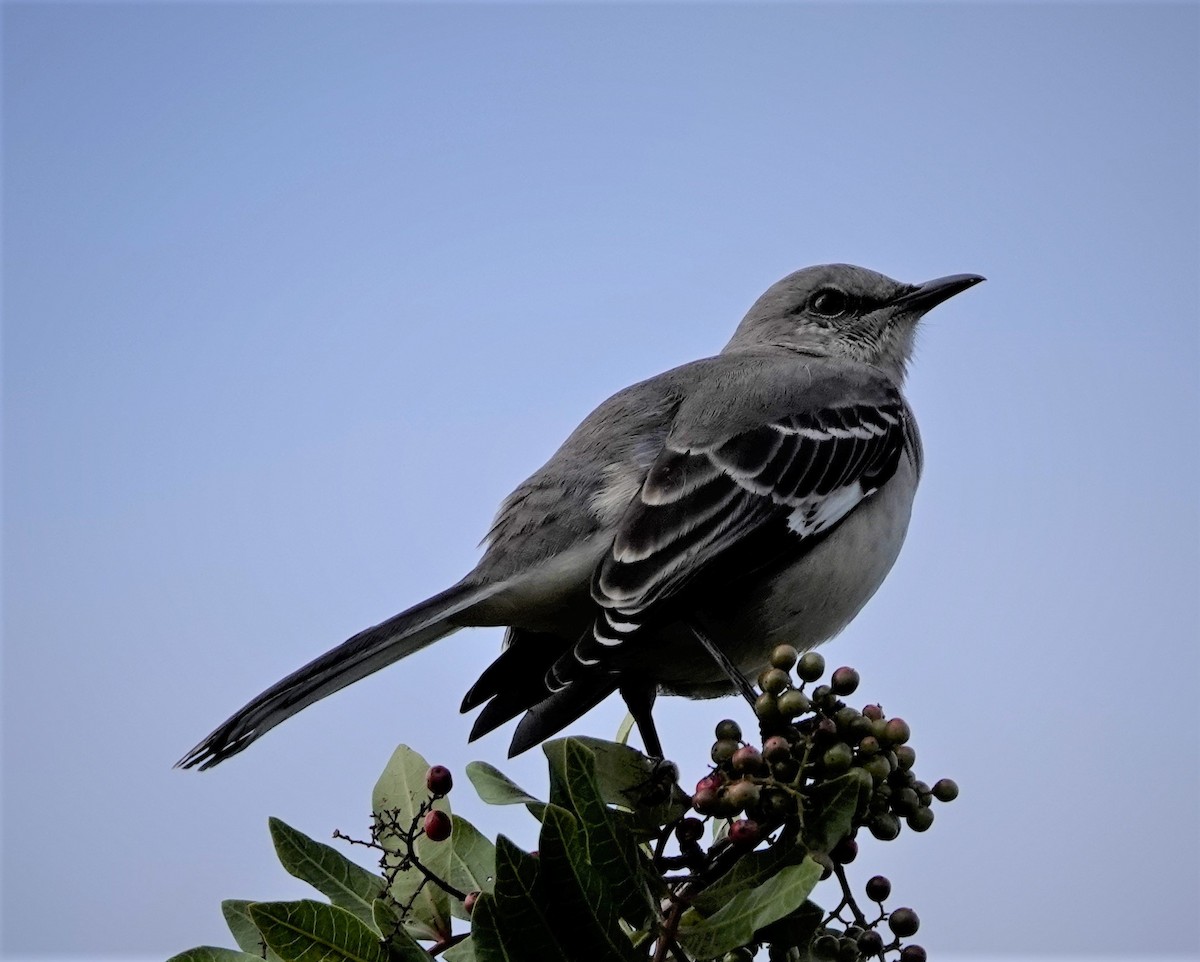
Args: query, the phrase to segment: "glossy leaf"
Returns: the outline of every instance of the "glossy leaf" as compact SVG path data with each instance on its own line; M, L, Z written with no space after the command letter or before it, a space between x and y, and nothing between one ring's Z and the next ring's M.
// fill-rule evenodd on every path
M496 860L495 845L485 837L469 822L457 815L453 815L453 829L449 843L451 847L450 871L447 881L452 886L465 893L493 891L495 882ZM460 918L469 918L460 901L451 898L451 911Z
M382 877L353 862L332 846L313 840L277 818L271 818L268 823L279 861L289 873L312 885L333 903L349 911L368 924L372 924L372 902L385 891Z
M806 849L798 843L780 841L765 849L747 853L738 858L731 869L693 899L692 905L702 913L710 915L718 910L739 893L759 886L786 866L798 864L806 857Z
M431 797L424 781L430 765L420 754L402 745L396 749L375 786L372 801L377 840L385 848L384 875L391 880L389 895L397 905L412 905L404 923L410 934L418 938L440 941L450 934L450 899L446 892L425 880L424 876L414 867L403 868L408 848L400 835L408 832ZM433 842L422 835L414 844L417 857L428 870L441 879L449 879L452 845L448 842ZM449 814L449 804L444 797L433 802L431 806Z
M388 953L376 932L351 913L339 907L312 900L293 902L263 902L250 904L250 914L270 948L286 962L388 962Z
M631 942L620 926L615 895L608 887L602 875L591 863L584 834L578 819L567 810L555 805L548 805L544 813L542 830L539 839L539 853L547 887L553 893L554 915L551 921L558 931L571 933L569 945L581 944L590 947L598 957L615 962L638 959Z
M812 851L826 853L850 832L855 812L859 805L861 795L866 789L859 773L851 772L815 787L806 802L805 831L805 842Z
M261 934L249 914L250 900L224 900L221 904L222 913L238 946L244 951L253 955L260 960L265 959L269 962L279 962L278 956L267 948Z
M522 851L502 834L496 841L496 878L494 894L485 893L477 900L472 913L471 940L477 962L573 962L574 957L560 942L546 914L548 902L540 877L541 871L540 859Z
M528 793L496 768L485 762L474 761L467 764L466 773L481 800L489 804L497 805L524 804L536 818L540 819L546 803Z
M200 946L183 952L171 957L167 962L262 962L261 956L251 955L243 951L211 946Z
M550 766L551 800L572 812L578 819L582 829L590 865L601 877L608 891L617 901L620 915L639 928L649 923L655 910L654 893L660 888L658 874L651 871L649 864L640 853L629 814L608 808L602 797L596 774L596 756L594 751L578 739L568 738L545 744L544 749Z
M679 929L679 939L684 948L697 958L711 958L750 942L758 930L793 912L802 905L819 880L823 869L811 859L805 859L802 863L785 867L757 888L738 893L716 912L706 919L693 909L685 913Z

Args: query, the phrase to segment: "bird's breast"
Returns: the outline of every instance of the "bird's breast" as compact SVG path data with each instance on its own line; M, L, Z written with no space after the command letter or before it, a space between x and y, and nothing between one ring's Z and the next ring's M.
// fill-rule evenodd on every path
M787 642L801 651L823 643L842 631L876 592L897 559L907 531L917 482L914 462L905 455L892 479L840 522L830 534L794 562L762 580L730 586L730 593L720 597L719 586L714 586L713 600L696 609L702 624L707 624L713 639L752 682L767 664L773 647ZM666 630L652 643L663 646L659 680L665 691L696 697L724 694L732 689L715 663L681 625Z

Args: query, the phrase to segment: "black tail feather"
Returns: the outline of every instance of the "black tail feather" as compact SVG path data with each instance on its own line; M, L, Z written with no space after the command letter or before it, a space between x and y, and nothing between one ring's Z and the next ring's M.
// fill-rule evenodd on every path
M361 632L292 673L263 692L228 719L179 761L175 767L208 769L243 750L273 727L320 699L418 650L463 626L455 617L498 590L500 586L483 586L460 583L384 622Z

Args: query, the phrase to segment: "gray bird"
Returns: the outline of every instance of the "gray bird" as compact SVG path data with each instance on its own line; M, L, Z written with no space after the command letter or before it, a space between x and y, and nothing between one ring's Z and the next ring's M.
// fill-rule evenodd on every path
M984 280L966 273L911 286L854 265L825 265L796 271L774 284L754 303L723 350L626 388L595 408L548 461L503 501L487 538L483 558L461 582L354 637L277 682L228 719L177 764L206 769L232 756L299 710L465 626L508 626L504 649L463 698L462 711L483 706L471 733L472 740L523 713L509 748L516 755L561 730L615 691L623 694L650 755L663 756L649 710L658 692L702 698L738 691L754 697L745 675L756 676L780 642L807 650L839 633L877 590L902 548L923 457L916 422L901 390L918 322L932 307Z

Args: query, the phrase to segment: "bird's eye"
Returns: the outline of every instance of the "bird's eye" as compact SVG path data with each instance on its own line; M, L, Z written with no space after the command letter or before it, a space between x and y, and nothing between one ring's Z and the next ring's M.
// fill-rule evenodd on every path
M816 292L810 300L809 307L812 312L820 316L834 318L846 313L849 307L849 299L845 293L835 288L825 288Z

